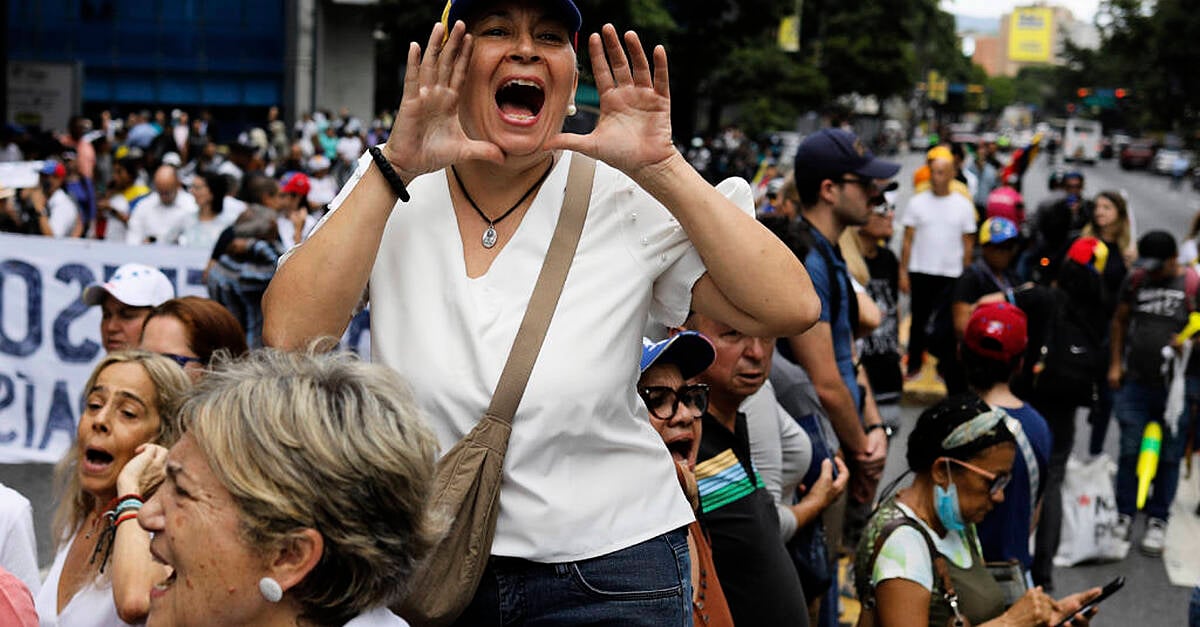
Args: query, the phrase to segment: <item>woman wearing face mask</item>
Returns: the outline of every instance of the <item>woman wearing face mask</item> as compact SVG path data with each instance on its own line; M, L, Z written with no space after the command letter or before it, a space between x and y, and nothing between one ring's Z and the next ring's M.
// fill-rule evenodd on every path
M1003 501L1003 491L1009 479L1017 448L1008 424L1013 419L1001 410L994 410L973 394L948 398L922 413L908 441L907 460L914 477L912 484L883 501L868 524L856 553L856 585L867 625L917 627L955 624L1021 626L1058 625L1100 592L1099 587L1055 601L1038 587L1029 590L1009 608L1005 608L1003 591L985 567L974 526L998 503ZM1071 625L1088 625L1088 616L1072 620ZM957 599L953 606L945 593L952 587Z

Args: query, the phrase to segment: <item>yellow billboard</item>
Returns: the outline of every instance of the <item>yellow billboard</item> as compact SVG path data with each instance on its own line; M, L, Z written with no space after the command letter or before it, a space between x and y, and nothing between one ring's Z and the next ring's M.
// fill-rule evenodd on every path
M1051 9L1042 7L1030 7L1028 8L1015 8L1010 17L1008 54L1010 61L1041 63L1049 63L1053 55L1053 14Z

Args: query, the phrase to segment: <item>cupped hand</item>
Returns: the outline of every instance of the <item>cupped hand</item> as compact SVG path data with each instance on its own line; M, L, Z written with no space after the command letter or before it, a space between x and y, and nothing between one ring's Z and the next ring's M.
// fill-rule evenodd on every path
M147 443L139 446L136 450L136 454L124 467L118 475L117 486L119 494L123 495L133 493L140 494L145 498L148 494L153 492L165 478L165 462L167 454L167 449L159 445Z
M1052 619L1051 624L1056 625L1071 616L1090 601L1101 594L1101 588L1096 587L1088 590L1064 597L1057 601L1057 611ZM1068 624L1075 627L1090 625L1090 620L1097 612L1097 608L1093 608L1082 616L1072 618Z
M477 159L501 163L504 159L503 151L493 143L470 139L466 134L458 116L459 95L464 82L473 48L473 40L462 21L457 21L446 38L444 25L440 23L434 25L424 52L416 42L411 43L408 52L402 99L390 134L382 152L402 177L409 180L423 174L436 171L458 162Z
M674 145L671 132L669 82L665 49L660 45L653 49L653 70L636 33L629 31L624 34L624 46L613 25L605 24L600 33L589 36L588 47L600 102L600 117L594 130L587 135L559 134L546 142L547 150L566 149L582 153L604 162L635 178L640 170L663 163L678 153Z

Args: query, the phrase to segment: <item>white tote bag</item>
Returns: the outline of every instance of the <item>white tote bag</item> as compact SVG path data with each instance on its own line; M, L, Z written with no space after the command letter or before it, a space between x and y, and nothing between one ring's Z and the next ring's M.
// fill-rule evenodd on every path
M1069 458L1062 487L1063 515L1060 545L1054 560L1055 566L1072 566L1086 561L1123 560L1130 548L1130 542L1116 535L1117 513L1113 480L1116 472L1116 466L1108 456L1102 454L1087 463L1073 455Z

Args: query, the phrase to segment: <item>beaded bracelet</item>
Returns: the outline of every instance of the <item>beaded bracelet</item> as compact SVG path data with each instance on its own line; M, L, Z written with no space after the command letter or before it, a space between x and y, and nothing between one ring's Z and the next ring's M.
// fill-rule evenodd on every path
M381 175L385 178L389 186L402 202L407 202L411 199L403 182L391 164L382 153L378 146L371 146L368 151Z

